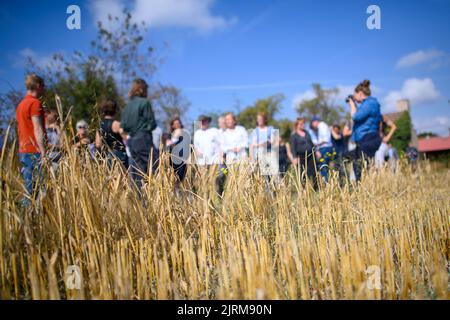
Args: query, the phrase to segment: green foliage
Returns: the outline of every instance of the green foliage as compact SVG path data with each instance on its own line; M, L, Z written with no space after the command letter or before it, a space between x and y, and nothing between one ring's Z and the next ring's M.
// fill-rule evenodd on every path
M280 131L280 138L285 141L289 141L292 130L293 121L289 119L283 118L285 119L276 120L276 115L280 112L282 105L283 100L285 99L284 95L280 94L276 94L266 98L257 100L254 104L247 107L240 111L237 116L239 123L248 129L255 128L257 115L260 112L265 112L268 118L268 124L272 126Z
M292 132L293 128L293 121L292 121L288 119L280 119L282 120L278 120L275 126L275 127L279 129L280 133L280 137L282 141L289 142L290 140L290 136Z
M269 125L276 125L275 115L280 111L282 101L286 98L281 94L277 94L266 98L257 100L254 105L249 106L239 112L237 116L239 124L247 128L248 129L256 127L256 117L259 112L265 112L268 118Z
M71 109L71 115L75 121L83 119L88 121L92 121L97 118L98 112L97 104L102 100L106 98L113 99L118 102L119 106L123 108L124 102L123 98L119 94L116 84L112 76L108 76L103 70L95 68L90 59L85 60L77 65L80 71L76 73L69 72L65 77L62 77L57 81L47 87L47 91L43 103L49 107L54 107L54 98L57 93L61 98L65 116Z
M338 88L327 89L323 89L320 84L313 84L312 86L315 94L315 98L308 100L303 100L295 107L299 115L308 119L310 119L314 116L319 116L322 120L331 125L332 124L341 122L343 118L347 117L345 110L342 106L336 105L334 100L336 96L339 92Z
M397 129L391 141L392 145L396 148L398 152L402 153L407 149L410 143L411 139L412 123L411 118L409 112L405 111L400 118L396 121Z

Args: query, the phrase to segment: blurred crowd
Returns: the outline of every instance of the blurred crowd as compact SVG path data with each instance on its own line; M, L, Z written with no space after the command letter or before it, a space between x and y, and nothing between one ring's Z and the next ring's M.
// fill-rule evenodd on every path
M97 129L91 131L87 121L81 120L76 123L76 132L70 145L81 154L88 154L91 159L100 158L105 159L110 167L116 160L127 169L133 182L139 187L149 173L158 173L160 155L165 152L170 153L170 164L174 171L178 185L183 182L189 165L214 169L217 173L216 189L219 194L223 193L225 180L230 166L238 166L243 163L250 163L271 181L279 181L288 171L291 166L297 168L304 183L310 182L316 190L321 179L325 184L329 181L331 172L336 172L341 184L360 180L362 167L369 165L379 168L388 163L394 171L398 158L397 150L389 143L396 129L396 124L382 116L377 99L371 96L370 81L365 80L356 87L354 93L347 100L352 118L343 125L327 123L317 116L307 119L299 116L292 125L292 132L289 139L281 138L278 129L269 125L268 116L263 111L257 114L255 127L248 130L239 124L235 115L230 111L217 119L217 127L213 126L213 118L203 115L195 122L193 135L185 129L179 116L172 118L167 132L158 126L148 95L148 85L144 79L136 79L131 86L128 103L121 113L115 100L106 99L100 102L99 107L101 118ZM55 171L63 156L63 134L56 110L44 110L40 99L45 89L44 80L35 74L30 74L25 81L27 93L16 109L19 143L19 155L27 193L31 195L43 161L48 161Z

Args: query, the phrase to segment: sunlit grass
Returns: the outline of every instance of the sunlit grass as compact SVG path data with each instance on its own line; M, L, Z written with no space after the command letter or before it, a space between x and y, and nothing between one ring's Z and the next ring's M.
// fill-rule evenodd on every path
M142 197L131 187L125 171L117 164L110 170L103 162L95 162L69 151L56 173L47 171L39 200L33 203L32 210L22 210L20 206L23 190L15 149L6 145L1 156L0 279L0 298L5 299L319 299L448 299L449 211L449 170L437 172L427 163L422 163L415 173L403 162L395 174L388 169L366 173L360 185L340 188L335 178L319 192L303 187L295 171L291 171L279 185L268 187L263 177L247 168L230 168L223 200L216 196L214 186L215 171L198 173L192 166L180 193L176 194L173 173L166 165L141 189ZM82 272L82 290L68 290L64 282L65 272L69 265L78 265ZM381 290L368 290L366 269L373 265L381 269Z

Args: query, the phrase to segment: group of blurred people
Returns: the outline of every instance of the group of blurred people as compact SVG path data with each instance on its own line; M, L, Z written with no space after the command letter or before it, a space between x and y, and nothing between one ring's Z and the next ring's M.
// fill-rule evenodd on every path
M264 175L277 178L286 173L291 165L297 167L304 182L310 180L316 189L320 176L326 183L330 178L330 168L334 167L339 174L341 182L351 177L358 182L361 177L361 169L365 162L375 159L375 165L380 168L388 157L394 161L398 156L395 150L389 143L396 129L395 124L381 116L379 103L371 94L369 81L365 80L356 87L354 94L347 99L351 112L351 120L343 128L338 124L330 125L315 116L309 122L304 118L296 119L289 140L281 139L278 130L269 124L267 115L263 112L258 113L255 128L248 133L247 129L238 124L236 116L230 112L217 119L217 128L212 126L212 117L200 116L193 137L184 128L181 119L176 117L171 120L168 134L158 127L148 94L148 84L142 79L136 79L132 84L129 94L129 101L118 117L119 109L116 101L106 99L99 104L101 118L94 140L90 138L89 124L83 119L76 123L76 133L71 144L76 149L92 158L103 157L111 166L115 159L128 169L133 181L140 187L145 176L158 171L160 155L164 150L170 153L170 162L179 183L185 179L188 163L217 170L216 190L221 195L229 166L245 163L256 164ZM53 109L44 113L40 99L45 89L44 80L35 74L27 75L25 83L27 93L16 109L19 143L19 154L26 190L31 196L44 154L56 170L63 153L63 134L58 125L58 113ZM346 162L352 163L352 168L348 170Z

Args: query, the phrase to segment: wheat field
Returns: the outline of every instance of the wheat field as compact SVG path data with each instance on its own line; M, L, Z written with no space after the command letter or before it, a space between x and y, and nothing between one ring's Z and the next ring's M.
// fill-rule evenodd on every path
M334 178L317 193L309 186L303 187L298 173L293 170L278 184L268 185L260 175L246 167L230 168L223 200L218 198L214 190L215 171L199 172L192 166L180 192L175 192L174 177L165 161L158 175L150 177L139 193L131 187L126 172L116 163L110 170L105 163L81 157L69 150L57 172L46 170L45 179L40 185L41 194L29 210L20 207L23 190L14 145L4 145L1 156L0 279L0 299L448 299L449 217L450 170L435 171L429 163L423 161L415 173L403 162L395 173L388 169L366 172L360 185L348 185L341 188ZM68 288L65 281L67 267L77 265L82 273L80 290ZM370 289L367 283L367 270L373 266L380 270L380 287Z

